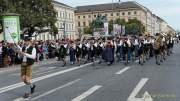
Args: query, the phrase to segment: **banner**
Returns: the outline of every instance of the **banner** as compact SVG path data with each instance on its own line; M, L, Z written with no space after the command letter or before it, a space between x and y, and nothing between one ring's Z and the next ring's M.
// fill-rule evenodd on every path
M122 33L121 26L122 25L118 25L118 34Z
M109 31L108 22L105 22L104 25L104 29L105 35L109 35Z
M122 35L125 35L125 26L122 26Z
M20 39L20 29L19 16L3 16L3 20L4 32L4 40L5 40L10 43L15 43L13 42L17 43L18 43L18 42Z
M113 35L119 34L118 33L118 24L113 24Z

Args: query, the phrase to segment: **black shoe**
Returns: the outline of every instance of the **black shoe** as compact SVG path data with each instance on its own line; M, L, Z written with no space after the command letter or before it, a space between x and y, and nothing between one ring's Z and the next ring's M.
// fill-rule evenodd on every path
M36 85L33 85L32 89L31 87L31 94L33 94L35 90Z
M23 97L24 98L29 98L31 94L27 93L25 93Z
M66 63L64 63L62 67L65 67L66 65Z

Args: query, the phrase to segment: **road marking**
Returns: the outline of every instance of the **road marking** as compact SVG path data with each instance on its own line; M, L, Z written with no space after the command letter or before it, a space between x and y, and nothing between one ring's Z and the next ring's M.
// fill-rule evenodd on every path
M81 80L82 79L78 79L73 81L72 81L68 83L57 88L51 90L38 96L31 99L31 101L33 101L48 95L57 91L61 89L69 86Z
M128 98L129 99L135 98L136 96L146 83L149 79L147 78L142 78L135 88L134 89Z
M33 84L35 82L36 82L49 78L59 75L69 72L75 70L80 69L87 66L92 64L93 63L88 63L77 67L75 67L68 69L57 72L43 76L36 78L32 79ZM19 82L21 83L18 83L4 87L0 88L0 94L14 89L21 87L25 85L23 82Z
M72 100L70 101L81 101L87 97L92 94L97 90L103 86L97 85L91 88L90 89L79 96L75 98Z
M116 73L118 75L122 74L123 73L132 67L126 67Z

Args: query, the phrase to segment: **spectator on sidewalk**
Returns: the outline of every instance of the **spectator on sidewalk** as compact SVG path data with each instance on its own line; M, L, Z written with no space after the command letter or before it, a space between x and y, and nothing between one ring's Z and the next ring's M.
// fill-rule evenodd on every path
M2 47L2 43L0 41L0 67L4 66L3 65L3 61L2 54L3 52Z

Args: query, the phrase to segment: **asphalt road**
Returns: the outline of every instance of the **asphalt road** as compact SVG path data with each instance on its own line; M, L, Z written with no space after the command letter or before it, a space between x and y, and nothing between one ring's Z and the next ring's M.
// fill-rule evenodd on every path
M173 55L167 57L167 60L159 66L155 64L155 59L153 58L151 59L142 66L136 63L132 63L127 66L124 66L123 63L116 63L111 66L107 66L105 63L92 65L92 63L85 64L80 66L68 65L65 67L61 67L62 63L56 63L33 67L33 81L37 86L36 92L32 96L32 97L28 99L24 99L21 97L25 94L26 89L21 81L20 76L20 70L18 69L11 71L0 72L0 101L22 101L26 100L31 101L180 101L180 78L179 80L180 74L180 44L175 46Z

